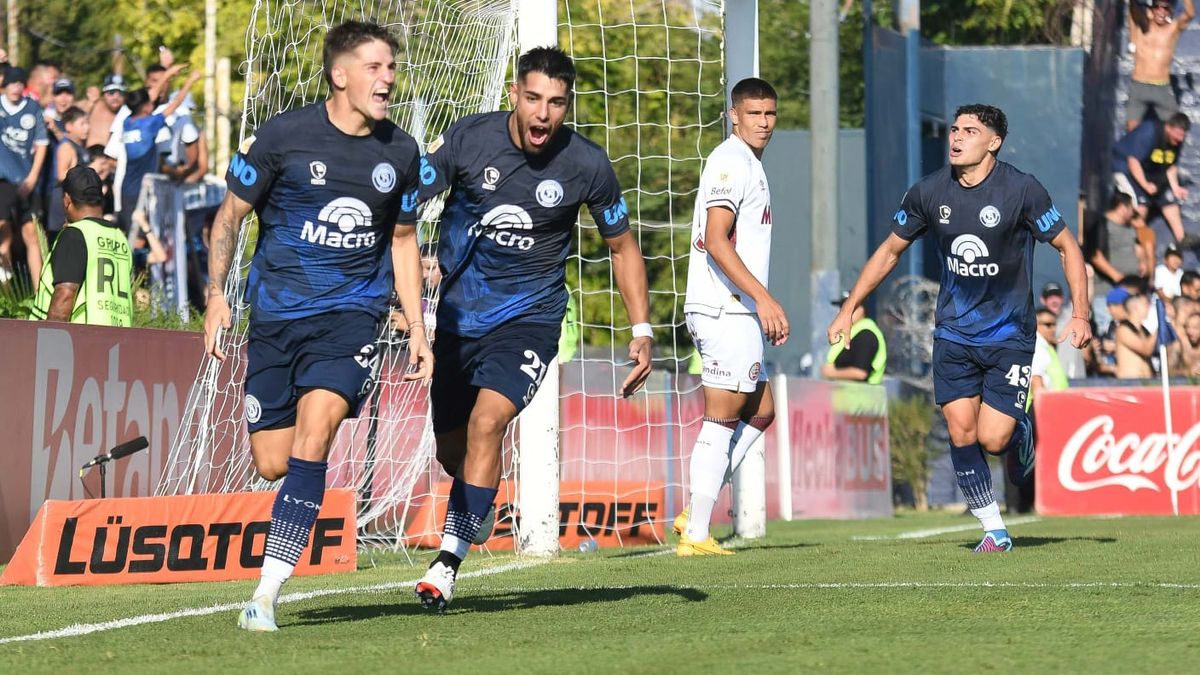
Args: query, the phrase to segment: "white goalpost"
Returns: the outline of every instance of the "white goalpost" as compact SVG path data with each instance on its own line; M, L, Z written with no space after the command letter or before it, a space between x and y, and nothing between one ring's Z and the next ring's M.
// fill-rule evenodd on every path
M518 53L536 45L557 44L574 58L579 73L569 124L608 151L623 187L632 225L647 260L655 338L655 370L644 393L622 401L616 391L626 372L629 323L616 291L607 250L586 213L581 215L568 264L568 289L580 317L561 364L552 364L537 397L506 436L497 537L488 546L552 556L559 548L560 518L579 536L623 544L640 525L641 540L662 540L672 518L686 502L687 458L702 416L698 378L687 373L692 347L682 315L691 214L703 159L725 136L726 91L737 79L757 72L757 34L743 12L757 16L755 0L413 0L257 0L247 31L246 87L240 137L246 140L271 115L325 98L319 49L327 27L350 18L371 18L391 28L402 44L391 118L424 145L461 115L506 107L505 87ZM407 357L407 337L381 325L374 388L360 416L341 425L330 458L329 485L358 491L360 543L402 550L437 544L449 480L435 460L426 386L401 381ZM270 489L253 471L242 408L247 309L242 295L257 225L250 219L242 229L242 252L226 287L235 327L221 338L227 361L203 359L156 493L162 495ZM742 464L737 505L719 506L718 516L734 511L741 536L761 536L766 517L762 447ZM423 253L431 257L437 245L439 202L424 209L420 225ZM426 324L436 333L437 288L425 290Z

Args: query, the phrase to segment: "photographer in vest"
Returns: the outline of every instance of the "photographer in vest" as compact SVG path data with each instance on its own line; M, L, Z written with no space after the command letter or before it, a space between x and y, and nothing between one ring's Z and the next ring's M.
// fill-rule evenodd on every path
M849 342L844 340L832 346L829 350L826 363L822 366L821 375L827 379L858 381L873 384L882 383L887 357L886 344L882 332L874 321L866 316L864 309L860 307L853 312ZM845 291L840 298L830 303L840 307L850 295Z
M131 326L133 308L131 292L132 254L126 235L117 225L102 219L104 201L103 184L97 173L87 166L77 165L68 171L62 182L63 204L67 217L67 225L57 239L48 264L44 267L31 318L96 325Z

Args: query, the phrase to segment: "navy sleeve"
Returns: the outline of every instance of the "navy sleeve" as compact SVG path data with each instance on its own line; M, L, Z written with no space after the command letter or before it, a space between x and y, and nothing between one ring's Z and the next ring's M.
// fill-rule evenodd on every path
M1066 224L1057 208L1053 203L1046 189L1030 175L1027 179L1022 208L1022 217L1035 238L1043 242L1048 242L1058 235L1065 228Z
M65 227L56 240L50 261L53 275L53 284L69 283L82 284L86 271L86 244L82 233L76 227Z
M606 238L617 237L630 229L627 206L621 191L619 183L608 157L601 153L602 158L597 164L591 187L587 196L586 203L601 235Z
M415 224L417 219L419 188L419 177L421 157L419 151L415 151L405 171L403 180L401 181L402 193L400 210L397 217L397 223L404 224Z
M914 241L924 235L928 228L929 223L922 200L920 183L912 186L904 196L900 208L893 216L892 231L903 240Z
M270 120L244 142L230 162L226 177L227 189L241 199L253 205L258 205L273 184L281 165L282 152L281 143L274 120Z
M461 146L459 128L459 123L454 123L428 145L425 155L419 159L419 186L418 191L419 201L423 203L435 197L450 187L457 173L456 162Z

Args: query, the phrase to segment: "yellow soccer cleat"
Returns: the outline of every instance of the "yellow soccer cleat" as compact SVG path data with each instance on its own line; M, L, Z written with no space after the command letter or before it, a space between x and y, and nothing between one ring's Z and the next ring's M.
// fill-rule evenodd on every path
M708 539L701 541L693 541L682 535L676 549L677 557L701 556L714 555L734 555L733 551L723 548L711 535Z
M673 529L676 534L682 536L686 529L689 520L690 506L686 506L681 513L676 516L673 523Z

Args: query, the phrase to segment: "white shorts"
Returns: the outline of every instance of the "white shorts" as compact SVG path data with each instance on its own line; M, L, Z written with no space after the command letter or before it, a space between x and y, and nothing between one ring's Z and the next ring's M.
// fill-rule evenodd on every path
M717 317L696 313L686 313L686 324L701 356L703 367L701 381L703 386L743 393L752 393L767 377L763 363L765 336L756 314L723 314Z

